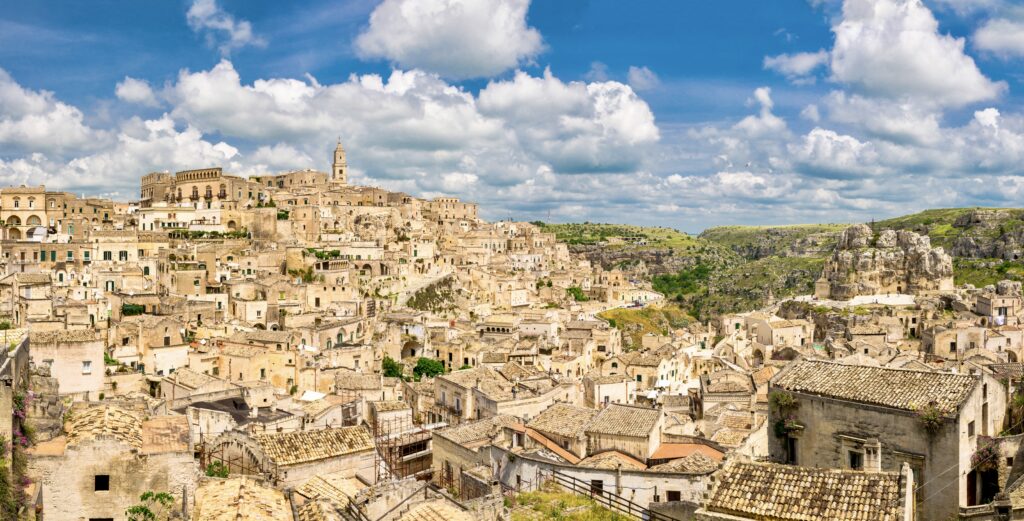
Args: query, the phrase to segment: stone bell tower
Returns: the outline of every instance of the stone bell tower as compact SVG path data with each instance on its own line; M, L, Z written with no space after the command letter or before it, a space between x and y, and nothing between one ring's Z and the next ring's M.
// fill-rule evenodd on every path
M347 175L348 171L345 151L339 138L336 148L334 152L333 160L331 181L336 183L347 184Z

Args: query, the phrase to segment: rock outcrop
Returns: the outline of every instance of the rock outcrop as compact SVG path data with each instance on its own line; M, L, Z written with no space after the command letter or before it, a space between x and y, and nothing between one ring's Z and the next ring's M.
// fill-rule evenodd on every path
M872 295L894 293L920 294L954 289L952 259L942 248L932 248L928 237L909 231L884 230L876 235L869 226L861 224L849 227L841 234L834 253L826 263L820 280L816 287L816 294L821 298L844 300L860 295Z
M1024 214L1019 210L977 209L958 217L952 226L962 231L952 245L951 252L954 256L969 258L993 258L1007 260L1018 260L1024 258Z

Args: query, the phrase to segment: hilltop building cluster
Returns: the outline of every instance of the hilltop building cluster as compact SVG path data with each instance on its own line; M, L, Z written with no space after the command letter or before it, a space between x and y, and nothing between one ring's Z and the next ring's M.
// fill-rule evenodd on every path
M143 175L139 199L125 203L26 186L0 189L0 335L9 347L0 369L3 455L0 507L12 519L123 520L143 509L167 519L367 520L493 520L525 517L519 497L552 484L634 518L668 520L922 520L1024 518L1024 306L1020 284L1006 281L986 288L954 285L951 258L918 234L855 226L845 231L813 294L640 338L639 345L625 346L620 326L600 315L610 309L655 306L664 298L646 283L591 263L533 223L482 220L477 205L451 197L425 198L350 183L345 150L338 143L329 173L310 170L242 177L214 168Z

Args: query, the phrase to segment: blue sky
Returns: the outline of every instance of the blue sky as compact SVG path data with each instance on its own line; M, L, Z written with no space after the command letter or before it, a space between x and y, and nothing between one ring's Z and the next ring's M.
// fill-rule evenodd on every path
M147 172L219 165L240 176L306 167L326 169L335 137L343 137L357 181L426 196L452 194L481 202L486 217L655 224L697 231L711 225L867 220L938 206L1019 206L1024 148L1024 119L1020 107L1024 53L1024 8L999 0L781 0L773 1L399 0L301 3L225 0L157 2L26 2L0 13L0 183L44 183L51 187L128 199L137 195L138 178Z

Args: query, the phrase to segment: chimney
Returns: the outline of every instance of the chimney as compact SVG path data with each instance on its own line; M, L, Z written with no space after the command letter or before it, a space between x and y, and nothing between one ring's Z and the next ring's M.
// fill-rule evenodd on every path
M881 445L879 440L875 438L872 438L865 441L864 446L865 453L864 458L864 470L870 472L881 472Z

